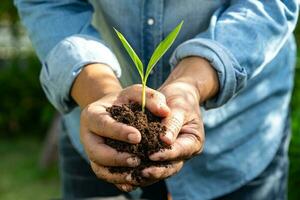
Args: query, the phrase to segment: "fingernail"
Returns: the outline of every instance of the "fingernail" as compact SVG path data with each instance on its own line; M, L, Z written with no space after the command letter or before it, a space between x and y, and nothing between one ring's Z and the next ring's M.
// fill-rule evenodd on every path
M129 159L128 157L126 161L129 166L134 167L138 166L140 164L140 160L138 158L134 157L130 157Z
M170 110L168 106L165 104L160 104L160 108L166 111L169 111Z
M122 185L122 189L125 191L127 191L127 185Z
M127 175L125 179L127 180L125 181L131 182L132 180L131 174Z
M128 140L133 143L138 143L140 140L140 138L138 134L136 133L131 133L129 134L128 135Z

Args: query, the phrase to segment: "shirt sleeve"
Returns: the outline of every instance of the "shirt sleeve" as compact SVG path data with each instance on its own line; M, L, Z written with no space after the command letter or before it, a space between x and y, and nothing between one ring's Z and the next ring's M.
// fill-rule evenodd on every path
M63 113L70 112L76 105L70 96L70 90L75 79L84 66L91 63L101 63L106 64L111 67L115 74L119 77L121 73L121 69L117 60L113 53L103 42L99 33L91 24L93 9L92 5L88 1L80 0L65 0L55 1L33 0L15 0L14 2L17 8L22 21L26 28L29 36L36 51L38 56L42 63L42 68L40 76L41 85L47 97L57 110Z
M181 59L190 56L198 56L207 59L215 69L218 75L220 87L219 93L213 98L205 102L203 105L206 109L215 108L221 106L227 102L243 88L244 88L249 80L261 72L264 68L278 53L281 48L290 36L296 25L298 14L298 5L297 0L233 0L225 6L217 10L211 18L210 24L207 30L199 34L194 38L187 41L178 46L173 53L170 59L170 63L174 68Z

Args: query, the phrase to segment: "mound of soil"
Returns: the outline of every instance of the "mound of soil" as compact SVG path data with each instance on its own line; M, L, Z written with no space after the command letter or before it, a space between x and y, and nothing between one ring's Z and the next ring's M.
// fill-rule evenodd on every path
M129 167L109 167L109 171L112 173L122 173L127 172L132 174L132 178L140 183L143 178L141 172L144 169L150 166L168 166L169 162L153 161L149 160L149 155L162 150L166 149L170 149L170 147L161 141L159 136L164 133L165 135L166 127L161 124L161 118L155 116L150 112L146 108L144 113L143 113L140 105L135 103L118 106L113 105L113 106L106 109L116 121L132 126L139 130L142 136L140 144L131 144L124 142L115 140L108 138L105 139L105 143L121 152L127 152L135 155L141 159L141 164L137 167L133 168Z

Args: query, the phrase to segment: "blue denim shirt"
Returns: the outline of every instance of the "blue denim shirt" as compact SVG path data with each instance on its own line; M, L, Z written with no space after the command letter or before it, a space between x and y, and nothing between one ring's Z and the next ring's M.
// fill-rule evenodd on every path
M84 65L91 63L104 63L110 66L124 86L140 82L132 63L111 28L115 27L124 34L144 63L147 63L155 47L181 20L185 21L181 32L171 49L157 65L150 77L149 86L155 88L160 86L180 60L189 56L198 56L206 58L217 71L220 84L220 91L214 98L207 101L202 106L206 135L205 147L202 154L188 161L180 172L167 180L167 186L174 200L185 199L210 199L235 190L261 173L272 160L282 138L284 125L288 110L293 83L293 71L295 59L295 44L292 34L298 15L297 0L191 0L187 1L177 0L122 0L96 0L92 1L74 0L45 1L41 0L14 0L36 51L43 65L40 78L44 90L51 103L64 115L65 123L73 144L80 153L85 156L79 137L79 119L80 111L70 96L70 87Z

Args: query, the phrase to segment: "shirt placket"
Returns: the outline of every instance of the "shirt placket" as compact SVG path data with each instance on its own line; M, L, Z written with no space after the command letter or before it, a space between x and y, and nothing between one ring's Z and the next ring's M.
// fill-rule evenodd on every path
M158 0L154 1L144 0L144 4L143 31L143 39L142 37L143 43L143 58L145 65L148 63L155 48L162 39L163 29L163 0ZM163 76L162 61L159 61L155 67L152 71L148 79L148 85L151 87L156 88L160 86L162 84L163 80Z

